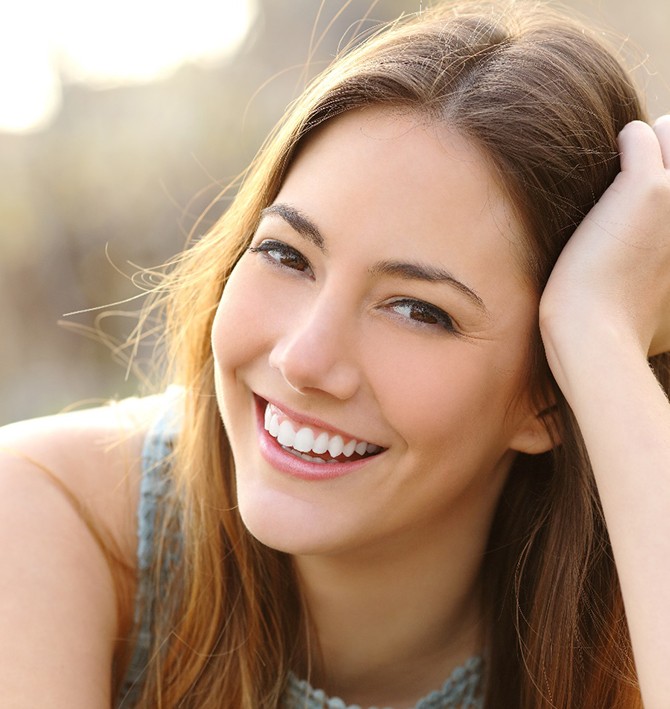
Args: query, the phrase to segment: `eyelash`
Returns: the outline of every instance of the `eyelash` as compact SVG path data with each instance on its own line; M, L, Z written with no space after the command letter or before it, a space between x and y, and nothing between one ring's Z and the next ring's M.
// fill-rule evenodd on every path
M262 255L273 264L279 267L302 272L307 272L312 273L311 266L308 261L300 252L284 243L279 241L271 240L265 240L257 246L249 246L248 251L252 253L257 253ZM293 261L293 266L286 262ZM279 254L276 257L271 254Z
M415 327L438 327L452 334L458 334L452 318L444 311L436 306L424 301L408 298L402 298L390 302L388 306L392 309L402 306L409 308L411 313L418 314L419 318L413 318L407 315L400 316L413 322ZM313 276L311 264L300 252L283 242L274 240L265 240L258 245L248 247L249 252L261 255L277 267L302 272L307 272Z
M389 305L392 309L401 306L411 309L414 313L418 313L420 317L416 318L409 317L407 314L401 316L413 321L417 327L439 327L452 334L458 334L453 319L446 312L434 305L419 300L403 298L391 302Z

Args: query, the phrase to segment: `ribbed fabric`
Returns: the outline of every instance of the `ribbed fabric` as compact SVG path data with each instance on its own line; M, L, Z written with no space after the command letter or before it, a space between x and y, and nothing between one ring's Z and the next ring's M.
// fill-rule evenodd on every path
M132 656L118 694L115 709L130 709L135 706L141 692L149 660L153 631L153 608L157 593L151 573L154 553L154 535L158 510L171 490L169 473L173 444L180 428L181 415L182 388L174 386L165 391L165 410L149 431L145 439L142 452L142 470L137 518L137 584L135 597L134 618L135 643ZM179 559L168 557L161 574L161 581L166 582L168 567L176 563Z
M473 657L454 670L441 689L432 692L417 703L413 709L483 709L481 693L482 677L482 661L480 657ZM282 709L364 709L358 705L349 705L340 698L330 698L321 690L312 688L309 683L290 674L283 702ZM369 709L381 709L376 706Z
M155 526L161 503L170 493L170 463L173 444L179 430L181 391L178 387L171 387L166 393L166 410L149 432L144 443L142 458L142 472L138 510L137 585L134 616L136 643L114 709L132 709L136 705L142 689L152 641L154 601L161 590L155 587L150 571L153 563ZM482 658L473 656L462 666L456 668L440 689L432 692L418 702L413 709L483 709L482 690ZM312 688L308 682L289 674L281 709L363 709L357 705L348 705L340 698L330 698L321 690ZM168 558L160 578L165 581L170 568L178 562L178 558ZM226 704L222 698L222 708Z

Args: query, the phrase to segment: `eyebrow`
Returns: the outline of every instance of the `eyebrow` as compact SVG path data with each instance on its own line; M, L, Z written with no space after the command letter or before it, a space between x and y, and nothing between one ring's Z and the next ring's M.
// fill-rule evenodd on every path
M382 275L396 277L410 281L422 281L432 283L444 283L450 285L468 298L484 315L490 315L481 297L472 289L460 281L445 269L417 262L404 262L393 260L377 262L368 270L373 276ZM325 254L326 250L325 240L316 224L303 213L294 207L284 203L276 203L262 210L261 215L261 220L266 216L277 215L289 224L294 230L316 246Z
M318 227L304 214L297 209L285 203L276 203L262 210L260 217L261 221L265 217L272 215L278 215L292 227L297 232L306 238L321 250L326 252L325 241Z
M404 280L415 280L433 283L445 283L451 286L470 299L479 310L488 316L488 311L481 297L473 290L460 281L444 269L429 265L416 262L402 262L390 260L380 262L371 267L370 272L374 275L384 275L398 277Z

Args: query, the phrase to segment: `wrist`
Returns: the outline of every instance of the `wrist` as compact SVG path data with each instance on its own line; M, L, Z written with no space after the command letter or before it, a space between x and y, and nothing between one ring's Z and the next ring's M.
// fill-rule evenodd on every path
M577 390L589 390L603 382L607 385L613 376L619 376L637 366L648 369L647 350L637 334L627 323L611 314L607 315L586 310L569 316L553 317L541 314L540 330L548 363L556 381L570 403L573 398L572 393Z

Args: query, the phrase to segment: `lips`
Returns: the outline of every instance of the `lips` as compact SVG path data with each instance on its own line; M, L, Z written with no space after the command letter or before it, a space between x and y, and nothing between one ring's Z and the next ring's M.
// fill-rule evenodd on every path
M284 450L295 456L311 463L324 464L331 464L353 462L376 455L382 451L382 447L368 441L295 420L274 404L265 401L264 428L280 445Z
M256 403L260 418L259 423L265 430L269 440L274 439L285 452L291 454L294 458L319 465L328 464L330 468L359 462L383 452L386 448L343 432L326 428L324 424L316 419L298 414L290 410L286 411L275 404L256 396Z

